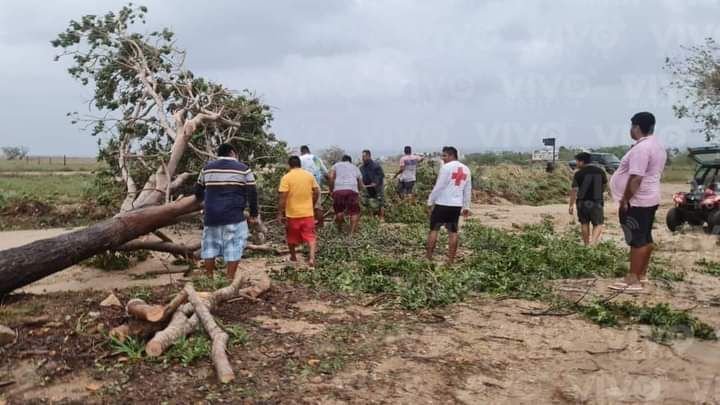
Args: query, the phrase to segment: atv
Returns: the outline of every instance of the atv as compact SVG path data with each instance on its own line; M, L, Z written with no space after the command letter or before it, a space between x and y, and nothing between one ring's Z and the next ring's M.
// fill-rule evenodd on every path
M675 207L670 209L667 214L666 223L669 230L673 232L685 223L697 226L707 225L708 232L715 234L720 234L720 146L715 147L704 147L688 148L689 156L698 164L691 185L691 192L682 192L674 194L673 199Z

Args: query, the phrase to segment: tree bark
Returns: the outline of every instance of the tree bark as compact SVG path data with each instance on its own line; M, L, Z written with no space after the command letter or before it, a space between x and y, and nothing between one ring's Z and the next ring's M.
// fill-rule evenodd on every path
M178 217L200 209L201 205L194 197L186 197L174 202L160 206L153 206L123 213L113 218L83 229L51 238L37 241L18 247L0 251L0 295L4 295L66 268L101 252L117 248L127 242L157 229L174 223Z
M188 296L188 299L193 306L196 314L202 322L203 327L212 340L212 351L211 356L216 369L219 381L224 384L228 383L234 380L235 376L227 356L227 345L229 338L228 334L217 325L208 307L197 295L192 283L188 283L184 290Z

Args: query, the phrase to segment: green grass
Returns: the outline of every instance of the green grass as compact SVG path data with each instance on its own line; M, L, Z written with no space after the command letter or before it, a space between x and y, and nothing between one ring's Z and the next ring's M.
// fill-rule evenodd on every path
M5 201L33 199L31 200L50 201L57 203L75 203L83 200L85 190L93 183L93 177L89 175L50 175L6 176L0 175L0 205L4 199Z
M699 266L698 271L709 275L716 276L720 277L720 262L707 260L708 259L702 259L698 261L697 260L696 265Z
M62 156L44 157L31 157L27 160L14 160L0 159L0 172L53 172L92 171L98 168L98 163L96 158L80 157L67 157L66 162L64 166Z

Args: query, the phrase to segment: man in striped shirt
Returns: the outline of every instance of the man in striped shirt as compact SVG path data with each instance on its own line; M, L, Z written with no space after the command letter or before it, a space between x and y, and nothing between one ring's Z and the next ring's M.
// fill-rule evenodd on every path
M212 277L215 269L215 258L222 256L227 265L227 276L230 281L234 278L239 261L242 255L249 232L247 221L255 223L258 213L257 193L254 176L248 165L238 161L238 155L236 150L231 144L222 144L218 149L218 159L207 164L202 171L198 179L195 194L198 200L204 201L204 223L201 254L208 277ZM246 222L245 207L249 206L250 214Z

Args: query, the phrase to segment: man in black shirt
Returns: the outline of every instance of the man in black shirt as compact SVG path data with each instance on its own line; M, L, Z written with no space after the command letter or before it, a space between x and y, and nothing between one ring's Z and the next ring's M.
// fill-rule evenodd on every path
M577 164L577 170L573 177L572 189L570 193L569 210L570 215L573 215L576 206L578 219L581 224L582 236L585 246L595 244L599 242L604 229L604 193L607 182L607 177L605 172L601 167L591 164L591 157L589 153L582 152L575 156ZM591 234L590 223L593 227Z

